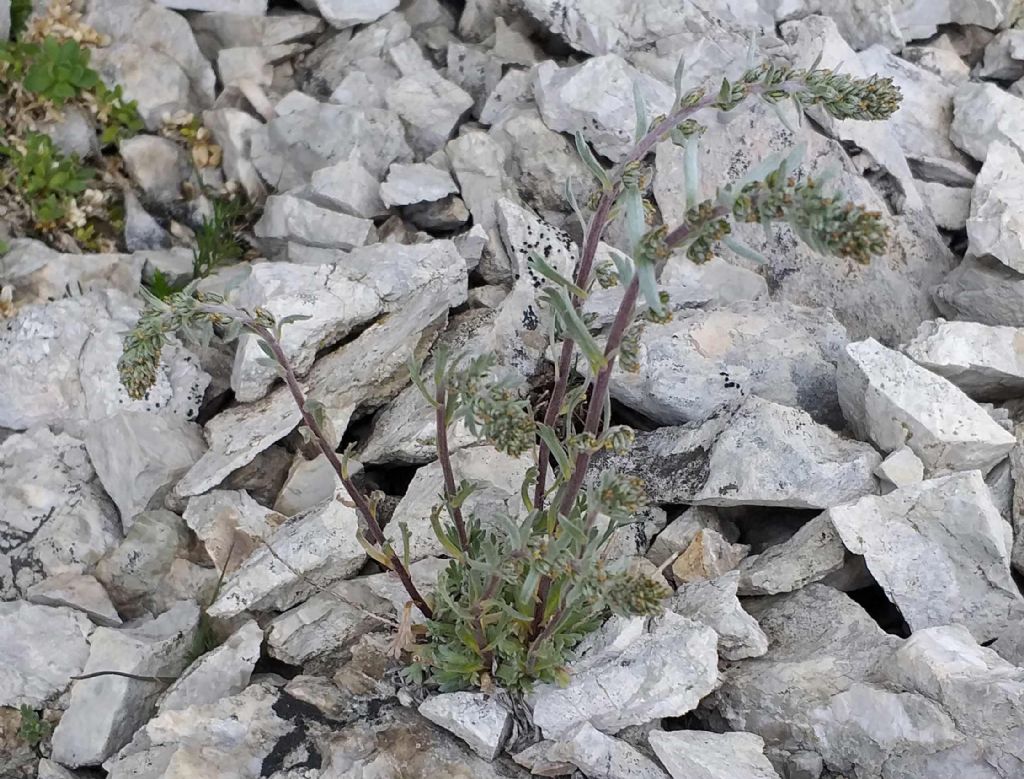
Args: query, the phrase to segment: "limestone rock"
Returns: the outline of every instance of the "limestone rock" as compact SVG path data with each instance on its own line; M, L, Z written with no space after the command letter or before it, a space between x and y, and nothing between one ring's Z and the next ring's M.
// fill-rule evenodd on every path
M309 10L318 12L331 26L337 29L345 29L359 25L373 22L398 7L398 0L303 0L299 3Z
M230 618L245 610L286 609L307 597L314 591L313 583L324 586L354 575L365 562L366 555L356 538L358 523L356 510L343 504L340 493L325 504L292 518L285 523L224 580L217 598L206 612L212 617Z
M95 624L107 627L117 627L123 623L102 584L93 575L85 574L67 573L50 577L27 589L26 598L29 602L53 607L67 607L86 614Z
M943 229L955 231L965 230L970 216L972 195L972 190L964 186L948 186L942 183L934 182L922 182L918 181L916 186L920 194L937 226Z
M424 701L418 708L419 713L427 719L451 732L466 742L474 752L487 760L494 760L500 753L511 732L512 724L511 713L496 700L482 693L466 692L436 694Z
M647 736L652 748L674 779L733 779L739 777L746 779L780 779L778 775L764 754L764 740L758 736L750 733L715 733L681 730L669 732L654 730Z
M824 7L813 0L794 0L782 3L762 0L760 5L772 9L773 5L778 7L774 9L776 21L798 19L816 13L826 14L835 24L842 37L855 49L862 49L877 44L889 49L898 51L904 43L904 37L890 0L870 0L866 2L854 2L843 0Z
M939 320L922 324L917 336L904 350L915 362L946 378L976 400L991 401L1019 397L1024 394L1024 330L1010 327L996 327L970 322L950 322Z
M188 531L180 516L163 509L139 513L121 543L109 551L96 565L95 575L104 586L115 604L124 615L134 617L150 613L159 614L173 606L176 600L183 598L209 599L219 578L216 570L199 566L186 558L189 541Z
M706 528L698 531L689 545L673 562L671 567L672 577L678 585L691 582L712 580L736 568L750 550L749 546L741 544L732 544L715 531Z
M671 522L655 538L646 556L653 564L660 566L676 554L684 551L691 543L699 531L708 528L724 536L727 534L719 518L717 509L709 506L692 506Z
M387 602L372 593L360 579L351 581L335 583L328 591L319 593L273 619L267 626L267 650L270 655L284 662L314 670L322 668L326 671L337 666L338 661L361 636L380 627L382 623L378 616L390 612Z
M0 534L4 539L0 560L0 597L9 601L25 594L28 588L49 576L90 571L99 559L121 539L122 532L115 508L102 490L81 442L65 434L55 435L45 428L37 427L23 434L13 434L0 443Z
M273 195L268 198L261 218L254 227L254 232L259 238L292 241L310 246L327 248L350 249L373 242L374 233L372 221L358 218L319 207L310 202L291 195Z
M282 191L307 184L314 172L357 155L362 166L375 177L382 178L392 162L410 160L411 154L400 119L393 112L380 108L363 108L314 102L277 116L251 133L251 160L268 185Z
M203 125L210 130L215 142L222 148L222 168L229 181L236 181L241 185L250 201L262 200L266 193L265 188L257 170L251 159L251 138L262 125L256 118L241 110L228 107L224 107L203 112ZM209 19L211 15L207 14L198 19ZM268 17L278 19L287 17Z
M663 425L702 421L752 395L807 411L816 421L840 427L842 418L834 383L835 363L847 340L845 330L828 311L814 310L783 303L738 302L715 310L678 314L671 323L646 326L639 351L640 372L630 373L618 368L611 379L612 397Z
M530 696L536 725L541 728L546 738L561 739L586 721L600 731L613 733L629 725L642 724L665 716L679 716L693 709L702 697L717 685L717 635L710 629L673 613L654 619L613 617L601 630L589 636L577 650L570 667L570 684L563 688L547 685L539 685Z
M140 134L122 141L119 145L119 151L125 162L125 167L134 182L138 185L149 202L163 204L183 198L182 186L189 177L193 166L182 146L161 136Z
M934 298L943 315L951 319L962 319L993 325L1024 327L1024 275L1017 273L993 258L966 257L961 263L934 291Z
M150 682L119 676L100 676L75 682L72 688L70 704L53 733L53 758L64 765L75 767L99 765L130 740L133 734L152 714L160 687ZM195 604L182 602L156 619L124 629L97 628L92 637L89 657L84 669L85 674L101 671L119 671L130 674L160 676L177 675L183 668L199 618L199 611Z
M89 642L95 626L84 615L70 608L35 605L22 601L0 602L0 648L5 659L3 668L0 672L0 706L41 708L61 695L71 683L71 677L81 673L89 655Z
M523 480L533 461L528 457L514 458L504 454L489 446L476 446L452 452L452 465L457 481L467 479L477 483L477 489L467 500L463 508L465 514L476 514L488 529L495 529L496 524L489 524L487 519L501 515L514 518L522 511L521 488ZM387 532L394 544L402 544L401 537L396 533L400 523L407 523L409 531L409 554L411 561L443 554L443 549L434 532L431 523L432 508L439 502L437 485L441 483L441 465L436 461L420 468L410 484L406 494L396 508Z
M643 477L652 503L687 503L716 506L760 505L797 508L824 508L877 492L873 471L881 459L869 445L841 438L824 426L815 424L806 413L751 396L733 415L722 414L698 427L673 427L640 434L630 452L621 456L602 454L595 458L593 474L608 466Z
M104 419L117 410L146 411L194 419L209 379L194 356L173 338L164 348L154 385L143 400L132 400L121 384L116 365L121 352L123 333L134 325L139 313L139 304L113 289L38 305L24 306L0 332L0 350L5 368L0 374L0 426L21 430L40 423L58 425L79 436L89 420Z
M894 487L902 487L921 482L924 477L924 465L910 447L905 446L888 455L876 469L875 474L883 481Z
M1012 4L1002 0L944 0L937 2L930 0L912 0L904 3L893 3L898 23L908 39L919 39L931 37L941 25L952 23L964 25L976 25L994 30L1006 22L1012 11Z
M992 256L1019 273L1024 271L1024 220L1021 216L1021 210L1024 205L1024 194L1020 190L1019 183L1024 175L1024 140L1019 147L1009 146L996 139L989 145L986 159L973 191L970 215L967 221L970 253L976 256Z
M739 571L732 571L711 580L690 582L680 585L665 605L671 611L712 628L718 635L718 653L725 660L738 660L765 655L768 649L768 640L755 619L743 609L737 596L741 575Z
M730 121L703 136L700 145L702 170L728 171L730 179L744 174L757 162L806 142L802 173L816 177L832 170L831 188L868 209L879 211L890 230L891 250L866 265L827 259L805 246L788 227L773 227L767 233L758 225L734 225L733 237L759 252L766 261L760 268L772 289L772 299L805 306L831 309L853 340L873 336L889 344L909 340L921 321L936 317L930 291L956 263L925 209L906 206L900 215L891 215L889 207L863 176L837 141L826 139L806 124L795 135L785 128L769 107L754 103L730 115ZM726 248L720 254L728 262L746 266L748 262Z
M317 505L332 496L338 483L338 477L333 467L321 452L312 460L308 460L300 454L296 456L290 468L284 484L280 490L273 505L274 510L286 516L291 516ZM355 461L350 461L350 470L352 474L358 473L361 464Z
M285 712L286 706L297 705L297 701L287 699L279 704L283 694L265 681L254 684L237 694L206 704L162 711L142 727L127 746L105 763L110 779L128 779L184 776L249 777L260 773L263 762L284 738L296 730L296 724L274 710L276 703ZM306 744L299 736L297 747L305 748ZM287 758L288 746L282 743L281 750Z
M142 266L141 255L102 254L61 254L39 241L23 238L8 241L8 251L0 256L0 272L6 284L14 288L14 302L19 306L43 303L65 296L69 288L86 292L114 287L130 295L139 289ZM161 253L150 253L148 257L168 256Z
M1024 99L1015 96L990 83L968 82L959 87L954 99L954 117L951 129L951 138L954 144L979 161L985 161L993 143L1000 142L1020 152L1024 152Z
M234 303L250 310L256 307L264 308L279 321L285 317L295 315L308 318L292 322L283 328L280 343L299 377L309 371L318 352L334 345L355 329L371 321L384 311L384 303L372 286L352 280L346 270L333 265L313 265L276 262L255 265L232 299ZM275 370L261 362L265 355L256 336L243 333L237 345L231 383L237 401L250 402L265 396L279 376Z
M333 731L323 744L323 760L326 767L319 779L346 779L350 776L401 775L428 777L471 777L475 779L527 779L527 774L517 768L498 761L491 763L473 753L464 743L435 727L415 713L401 707L393 707L382 712L375 724L361 718L343 728Z
M856 55L865 72L890 77L901 90L903 98L901 109L886 124L890 126L907 158L947 183L970 186L974 177L970 159L949 138L954 115L954 98L957 92L957 85L948 79L906 59L895 55L881 46L873 46ZM926 186L924 182L918 182L917 187Z
M541 742L537 746L544 746L542 761L546 765L569 764L578 768L590 779L667 779L666 773L656 762L625 741L602 733L588 723L584 723L557 743ZM535 764L532 772L542 775L556 775L543 770L543 766Z
M221 699L240 693L247 687L254 667L260 656L260 649L263 639L263 632L254 621L245 621L219 646L195 660L171 686L161 696L158 702L158 709L160 713L213 703Z
M667 114L672 103L672 92L664 84L636 70L619 55L609 54L589 59L577 66L560 68L551 60L540 64L535 72L534 92L542 118L550 129L571 134L581 130L597 152L616 162L623 160L635 141L636 113L633 95L635 88L644 98L649 116Z
M428 163L418 163L407 165L396 163L391 166L386 181L380 185L381 197L386 206L400 206L441 200L450 194L458 192L458 188L448 172Z
M136 411L124 411L90 424L85 434L85 445L100 482L118 507L123 528L129 528L136 514L149 508L152 501L173 485L200 457L206 449L199 426L182 418Z
M255 551L262 547L262 540L270 538L280 525L284 523L285 517L260 505L243 490L214 490L206 494L190 498L183 514L184 521L195 534L218 570L232 572ZM333 497L334 484L324 499Z
M848 345L837 369L840 402L847 419L858 436L873 441L883 452L891 452L907 444L920 458L929 472L942 472L980 468L986 472L1006 456L1014 442L1013 437L949 381L919 366L908 358L870 339Z
M388 209L380 198L380 188L377 178L368 172L357 160L343 159L334 164L316 171L312 175L308 198L329 208L357 217L370 219L385 215Z
M831 509L827 515L849 552L864 555L868 568L913 630L955 623L964 624L981 643L992 640L1007 632L1007 625L1024 617L1024 600L1010 577L1010 552L1005 525L979 472L972 471L924 481L880 497L870 496L851 504ZM956 599L946 596L951 591L957 592Z
M417 252L421 260L414 272L386 277L403 283L382 292L394 310L401 310L401 316L387 317L367 328L356 338L318 361L305 379L308 398L323 403L335 431L341 436L356 409L369 413L397 395L408 381L407 365L410 358L422 361L426 350L447 318L448 309L465 301L467 288L466 264L450 243L444 241L418 246L381 245L348 257L354 272L370 274L365 269L390 260L401 266L409 252ZM288 389L281 387L256 403L230 407L213 418L205 427L209 450L175 487L175 496L184 497L199 494L217 486L228 474L252 461L261 452L291 432L299 422L299 415Z
M192 92L189 76L169 54L129 42L120 42L107 47L97 48L90 60L90 66L96 70L108 87L122 86L125 99L134 101L147 130L155 132L161 128L164 117L181 111L194 112L201 107Z
M774 594L796 590L811 582L818 581L842 568L845 560L845 548L840 537L826 515L822 514L813 519L801 528L786 542L769 547L764 553L745 559L741 565L739 592L745 596Z
M473 98L457 85L443 77L430 67L403 77L388 87L385 96L386 105L403 120L406 126L410 144L415 152L424 157L444 148L462 117L473 105Z

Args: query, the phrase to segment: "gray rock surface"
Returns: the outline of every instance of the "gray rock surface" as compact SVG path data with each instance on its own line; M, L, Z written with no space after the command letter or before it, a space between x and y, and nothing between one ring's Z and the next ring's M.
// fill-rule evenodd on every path
M638 725L666 716L679 716L693 709L717 684L717 636L713 630L671 612L655 619L613 617L602 629L588 637L578 649L570 666L570 684L563 688L547 685L539 685L530 696L535 722L546 738L562 738L586 721L602 732L613 733L629 725Z
M601 732L588 723L583 723L574 731L558 742L540 742L537 746L542 748L542 752L537 755L545 765L567 764L570 773L574 765L590 779L667 779L667 774L656 762L628 743ZM532 771L541 775L554 775L535 763Z
M595 459L594 474L608 466L641 476L654 503L691 503L715 506L757 505L799 508L824 508L877 492L873 470L881 459L869 445L841 438L824 426L818 425L804 412L751 396L733 415L722 414L698 427L664 428L640 435L627 455L600 455Z
M976 256L992 256L1019 273L1024 271L1024 222L1020 215L1024 197L1019 188L1019 182L1024 174L1023 148L1008 145L1000 140L995 140L989 145L985 161L973 190L970 216L967 221L970 253Z
M1001 636L1024 615L1024 599L1010 576L1010 553L1007 526L992 501L989 491L977 470L924 481L880 497L870 496L851 504L831 509L826 515L851 553L863 555L870 571L913 630L956 623L966 626L981 644ZM956 591L955 599L945 595Z
M682 730L669 732L654 730L648 736L651 747L674 779L733 779L740 776L746 779L778 779L778 775L763 752L764 740L756 735L748 733L712 733Z
M835 364L847 340L844 328L827 312L779 303L740 302L718 309L690 314L680 313L667 325L647 325L639 356L640 370L636 374L617 369L610 384L613 398L664 425L700 422L752 395L807 411L816 421L840 427L842 420L834 383Z
M963 319L991 325L1002 325L1016 327L1024 327L1024 276L1012 270L993 258L982 258L966 257L961 263L934 291L936 304L946 317L952 319Z
M681 584L667 602L666 607L675 613L706 625L718 634L718 650L721 657L727 660L739 660L752 657L759 657L767 652L768 640L755 619L743 609L736 595L741 578L741 571L732 571L710 581L698 581Z
M5 661L0 674L0 706L41 708L61 695L71 685L71 678L81 673L89 656L89 641L95 627L85 615L70 608L32 604L22 601L0 602L0 645Z
M950 133L953 143L977 160L984 162L993 144L1002 143L1019 151L1024 151L1024 99L1010 94L991 83L971 82L959 86L954 99L954 117Z
M106 675L77 681L72 688L69 706L53 733L53 759L72 768L99 765L129 741L136 729L143 725L153 712L160 687L152 682L119 676ZM195 604L182 602L156 619L125 629L97 628L92 637L88 660L83 670L87 674L102 671L118 671L135 675L176 676L183 668L199 618L199 612Z
M440 200L448 195L459 191L453 179L447 171L426 163L419 163L408 165L397 163L391 166L387 178L380 186L381 197L386 206L399 206Z
M500 753L511 732L512 724L511 713L496 700L482 693L466 692L453 692L432 696L419 705L418 710L422 716L464 740L474 752L487 760L494 760Z
M0 596L8 600L24 595L30 587L48 576L91 571L99 559L120 541L122 533L116 510L96 478L84 445L67 434L55 435L45 427L37 427L25 433L11 435L0 444L0 529L4 542L0 555Z
M122 624L122 620L115 608L102 584L91 574L64 573L50 577L28 588L24 598L31 603L57 607L68 607L85 614L95 624L106 627L116 627Z
M848 345L838 367L837 374L840 402L847 420L857 435L872 441L884 452L888 453L907 445L920 457L928 472L938 473L979 468L987 472L1008 454L1013 445L1013 437L952 383L918 365L911 359L878 343L873 338Z
M761 554L745 559L741 565L738 591L744 596L769 595L797 590L811 582L818 581L839 570L844 566L846 551L843 542L826 513L814 518L798 530L789 540L771 547Z
M1021 328L991 326L973 322L952 322L939 320L922 324L917 336L905 348L906 354L917 363L946 378L975 400L994 401L1018 397L1024 394L1024 332Z

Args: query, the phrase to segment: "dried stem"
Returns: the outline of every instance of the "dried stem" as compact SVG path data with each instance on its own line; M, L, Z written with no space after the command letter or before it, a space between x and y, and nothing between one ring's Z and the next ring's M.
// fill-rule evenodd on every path
M304 423L314 437L320 449L332 467L367 526L369 539L387 555L389 563L401 581L409 596L428 620L434 613L416 587L409 572L396 552L390 550L382 529L368 500L347 475L343 464L315 418L308 410L305 395L296 377L291 363L274 334L264 325L248 317L244 325L266 343L273 353L275 359L281 367L284 379L300 412ZM226 313L222 308L205 306L212 313ZM237 316L239 312L231 310L230 315Z

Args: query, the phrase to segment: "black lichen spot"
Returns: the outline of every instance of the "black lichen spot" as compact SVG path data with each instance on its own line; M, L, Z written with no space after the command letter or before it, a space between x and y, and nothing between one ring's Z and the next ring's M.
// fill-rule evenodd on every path
M523 317L523 325L526 330L533 331L539 327L539 319L531 304L524 310Z

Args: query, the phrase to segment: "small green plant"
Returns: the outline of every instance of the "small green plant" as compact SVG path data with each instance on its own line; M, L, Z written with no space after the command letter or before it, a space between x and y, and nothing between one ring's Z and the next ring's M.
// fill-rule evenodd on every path
M9 160L11 172L11 181L30 209L37 225L42 229L47 229L63 222L74 205L75 198L86 190L95 180L95 170L81 165L77 155L66 156L60 153L47 135L33 132L28 134L21 145L0 147L0 154Z
M30 63L22 83L27 91L58 106L62 106L82 92L95 89L100 82L97 73L89 67L90 52L73 40L58 41L55 37L48 37L40 44L21 44L27 49L26 56Z
M196 244L193 250L192 278L182 282L173 282L161 271L157 270L148 286L150 294L163 301L185 289L189 282L205 278L218 268L241 260L246 250L240 235L242 229L252 217L251 209L239 194L233 197L212 197L211 213L196 230Z
M50 723L42 719L37 712L27 705L22 705L20 709L21 723L19 731L19 736L29 747L34 749L52 733L52 727Z
M642 482L612 470L590 473L595 455L603 450L625 451L633 440L632 430L611 424L609 385L615 366L633 370L644 324L671 318L666 295L658 286L657 264L677 251L703 263L725 245L752 259L757 255L731 235L736 223L785 224L817 251L862 264L886 248L887 230L881 216L824 191L820 181L799 175L800 151L770 160L703 200L700 196L697 145L706 128L693 117L702 110L733 111L752 98L778 107L791 102L798 112L816 105L838 119L887 119L900 105L900 91L887 79L859 79L820 69L768 64L751 68L735 83L725 80L715 92L679 88L671 114L650 120L638 95L636 144L624 162L609 170L598 161L581 133L576 136L577 148L598 186L589 218L583 217L570 183L566 195L584 226L584 240L573 280L565 278L538 256L532 256L532 271L546 282L542 299L554 318L561 345L546 411L539 422L524 387L503 377L493 356L453 357L438 349L432 377L423 377L411 366L413 380L434 410L441 499L432 516L433 530L451 560L429 598L411 580L408 527L383 527L375 500L364 495L350 478L346 456L338 456L324 431L323 407L308 400L280 343L281 328L296 317L276 321L266 311L238 309L192 285L161 300L151 296L136 327L126 336L119 368L123 384L134 398L143 395L154 381L163 344L172 332L202 343L217 332L229 340L244 330L254 335L284 381L301 413L303 426L336 473L364 522L358 537L369 557L396 574L426 621L416 630L408 607L399 636L410 658L409 676L447 690L502 687L521 692L538 682L566 682L569 651L609 614L648 615L659 612L665 589L650 578L606 563L603 552L610 536L646 504ZM449 452L448 431L457 421L507 455L532 457L533 463L521 488L523 512L515 516L475 516L466 509L475 484L457 479ZM682 225L651 225L646 193L652 176L644 165L657 144L668 138L684 147L688 163L686 215ZM621 304L601 344L580 310L595 281L624 287ZM595 267L598 246L611 221L622 219L627 252L614 254L614 267Z
M103 37L83 24L68 0L51 0L48 10L26 26L25 17L32 11L31 2L13 4L15 34L10 41L0 41L0 136L5 144L0 150L0 188L4 189L6 211L19 234L37 235L61 247L74 246L87 250L112 250L119 234L116 213L121 194L114 178L83 166L76 157L65 155L55 148L44 131L71 109L85 110L97 120L100 147L104 148L139 131L143 125L134 102L126 100L120 87L108 88L90 66L91 47L102 43Z

